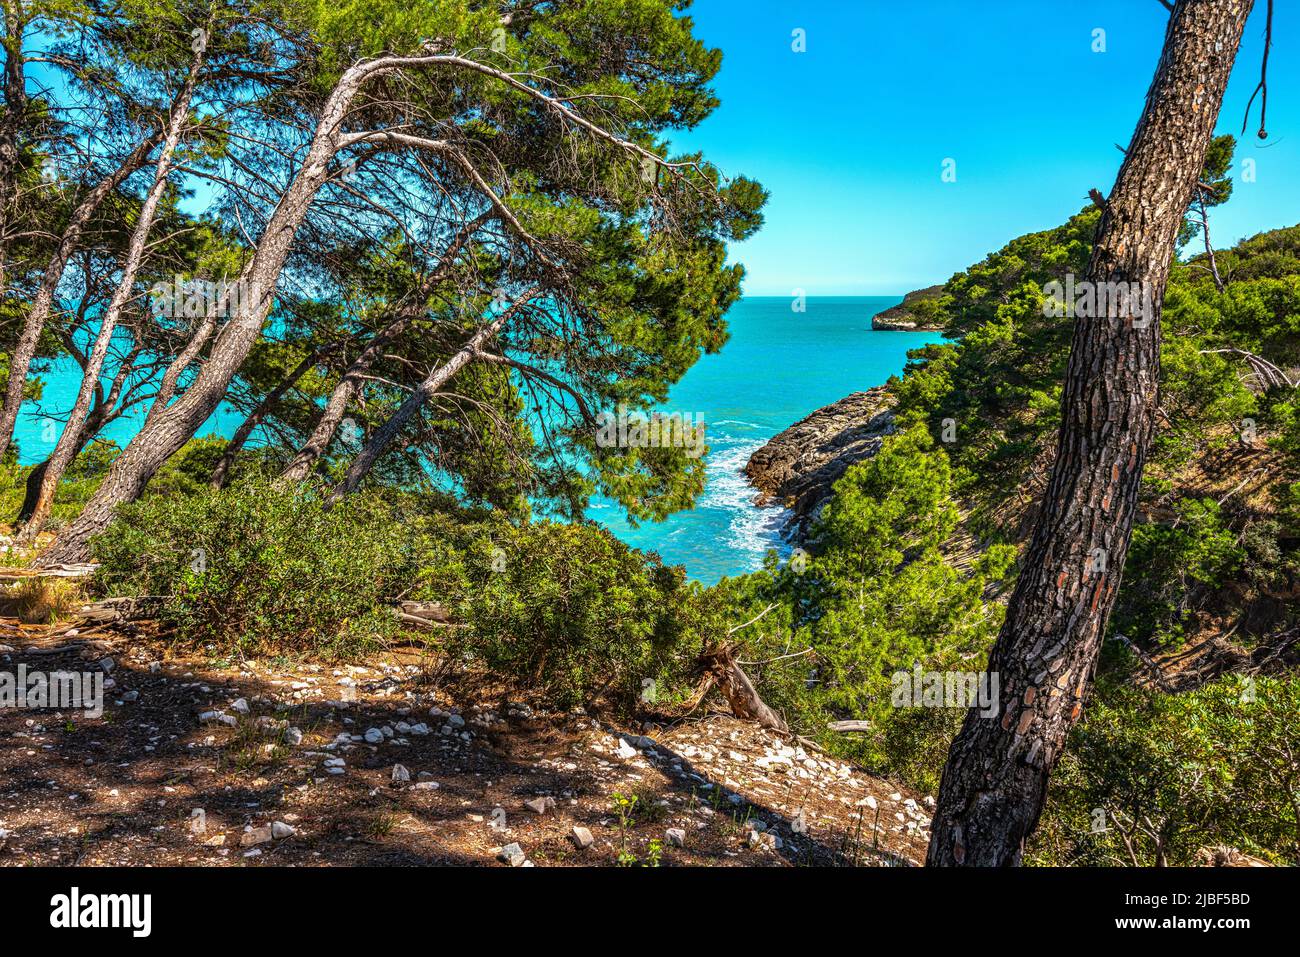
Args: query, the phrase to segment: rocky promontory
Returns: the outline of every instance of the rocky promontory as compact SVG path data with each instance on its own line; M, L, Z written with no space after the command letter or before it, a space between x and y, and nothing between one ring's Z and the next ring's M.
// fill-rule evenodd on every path
M834 484L851 465L877 454L884 436L893 432L893 398L883 386L855 393L816 411L774 437L752 454L745 468L745 474L759 491L758 505L780 504L790 509L793 515L786 532L794 538L801 538L822 504L829 498Z
M906 295L901 303L877 314L872 319L872 329L879 331L941 331L944 327L936 308L937 301L943 294L945 287L941 284L910 292Z

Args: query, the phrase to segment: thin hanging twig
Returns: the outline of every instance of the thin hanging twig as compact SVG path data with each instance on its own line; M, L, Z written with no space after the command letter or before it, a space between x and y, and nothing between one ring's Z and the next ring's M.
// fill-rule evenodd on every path
M1249 122L1251 108L1257 95L1261 98L1260 126L1257 135L1260 140L1267 139L1266 122L1267 96L1267 69L1272 36L1273 0L1268 0L1266 17L1265 36L1265 44L1262 58L1261 73L1261 79L1248 102L1243 120L1242 135L1244 135Z

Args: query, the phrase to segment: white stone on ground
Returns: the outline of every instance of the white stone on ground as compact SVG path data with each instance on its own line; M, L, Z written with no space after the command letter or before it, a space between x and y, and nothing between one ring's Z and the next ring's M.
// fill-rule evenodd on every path
M526 856L520 845L516 842L503 846L498 853L498 860L508 864L513 867L518 867L525 863Z

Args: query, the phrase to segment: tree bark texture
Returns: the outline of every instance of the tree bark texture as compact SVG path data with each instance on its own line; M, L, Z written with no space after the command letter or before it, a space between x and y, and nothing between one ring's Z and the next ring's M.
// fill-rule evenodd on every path
M55 490L66 470L85 443L84 435L91 406L118 322L134 294L135 281L145 257L149 238L173 165L173 159L189 114L191 101L203 60L201 51L194 58L185 81L175 99L167 119L165 137L155 166L154 179L142 205L124 257L119 282L100 320L96 338L85 368L77 398L55 448L47 460L34 509L22 534L24 539L30 541L40 532L51 509Z
M1132 529L1144 461L1154 429L1159 370L1159 311L1176 237L1196 187L1252 0L1179 0L1171 14L1160 61L1141 118L1101 220L1086 278L1093 283L1140 283L1152 306L1139 322L1112 314L1076 318L1064 390L1057 453L1037 523L988 668L1000 677L1000 709L993 719L971 710L951 748L943 776L928 855L929 865L1016 865L1043 809L1049 777L1090 687L1105 626L1115 600Z
M35 355L41 333L52 309L59 282L89 220L107 197L130 175L144 166L152 149L162 140L162 133L147 139L137 146L118 167L96 184L75 209L45 270L11 357L9 373L3 405L0 409L0 458L8 449L22 401L30 364Z

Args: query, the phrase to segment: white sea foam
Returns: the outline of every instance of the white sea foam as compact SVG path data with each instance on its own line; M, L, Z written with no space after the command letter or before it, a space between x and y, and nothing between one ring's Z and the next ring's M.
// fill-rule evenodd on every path
M708 424L715 426L730 425L735 425L742 426L746 428L757 429L764 428L760 425L742 420L730 419L721 419Z
M723 540L726 547L735 553L739 565L750 571L760 568L767 551L775 547L780 553L788 549L779 534L787 514L783 508L757 508L753 503L758 493L743 473L743 468L752 454L766 442L766 438L723 436L714 435L710 440L711 449L706 467L708 479L707 488L699 503L699 508L716 509L727 513L727 531Z

